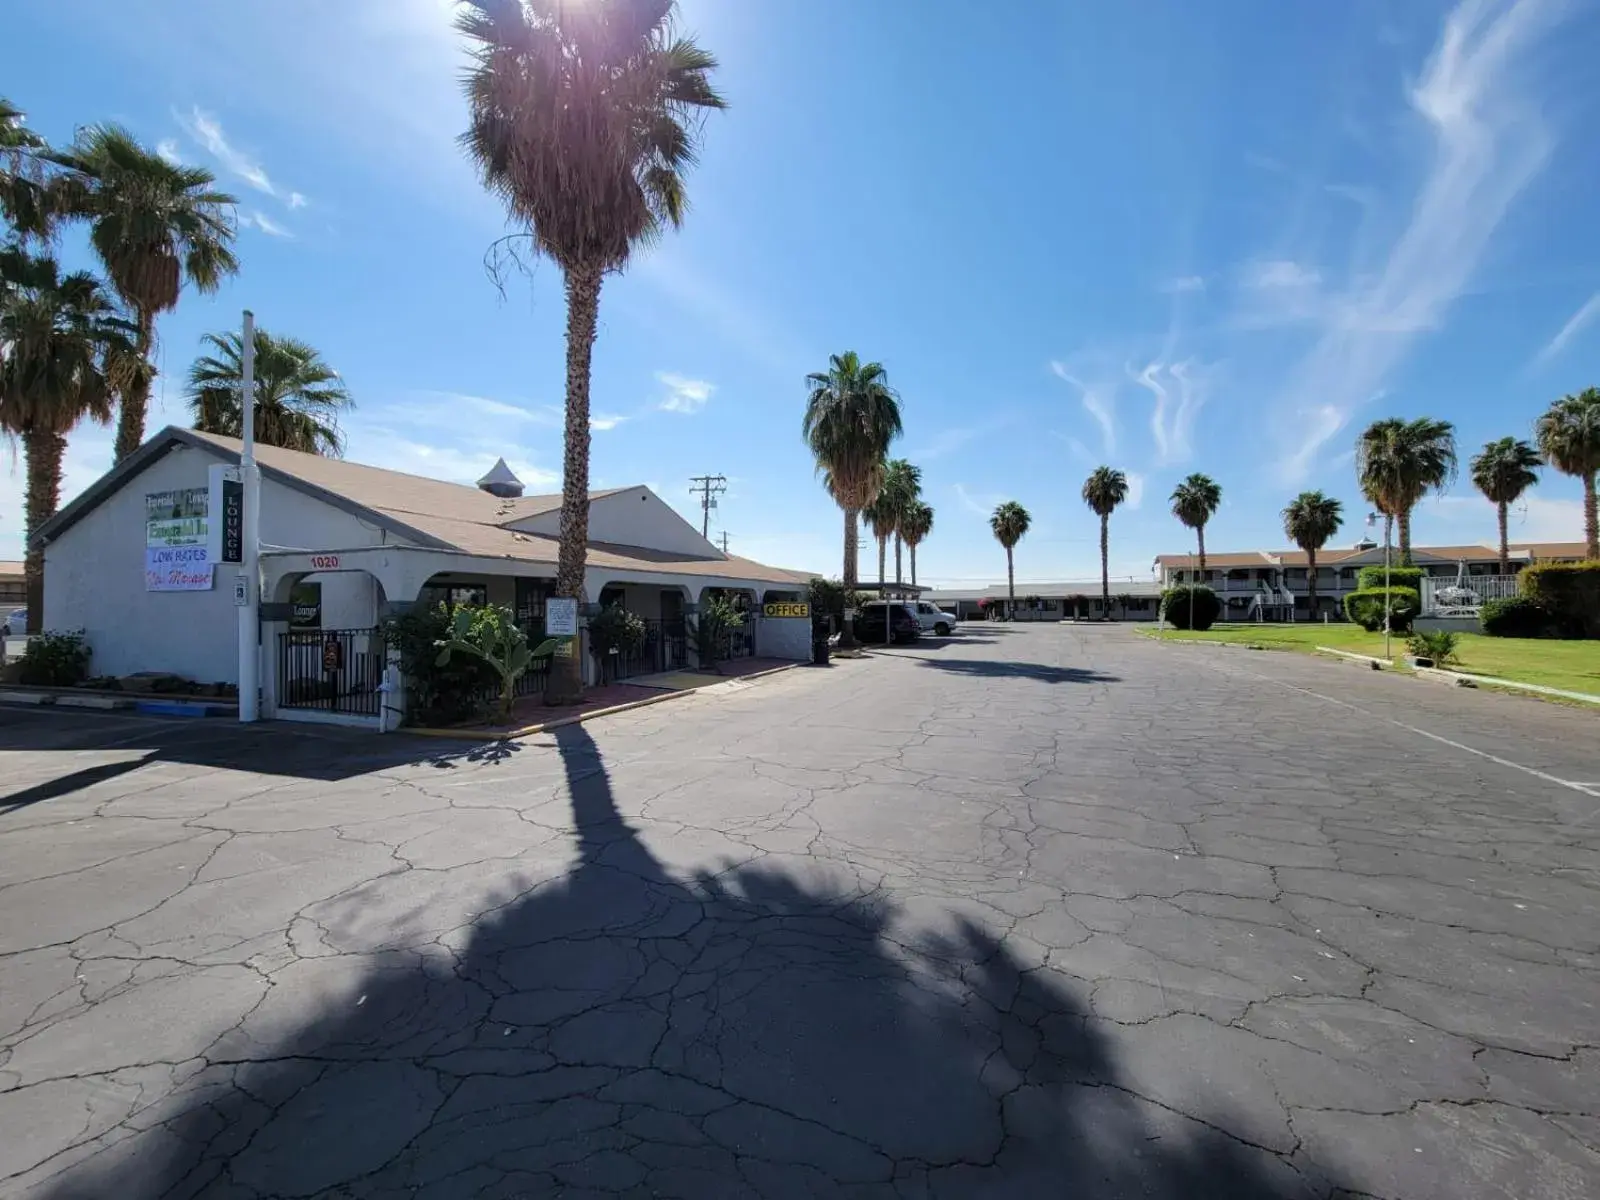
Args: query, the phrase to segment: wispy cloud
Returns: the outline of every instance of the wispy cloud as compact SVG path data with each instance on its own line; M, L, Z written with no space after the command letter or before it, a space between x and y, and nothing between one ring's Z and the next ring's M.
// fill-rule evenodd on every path
M629 419L626 415L591 413L589 424L591 429L597 431L608 431L614 429Z
M273 237L293 239L293 235L291 231L271 219L259 210L247 211L240 209L237 216L238 223L244 227L253 227Z
M219 121L199 108L195 106L188 115L178 114L177 118L186 133L218 161L226 170L243 179L252 187L269 195L278 195L277 189L260 163L234 146L227 138Z
M992 515L994 508L1006 500L1005 496L995 493L974 493L961 483L955 483L952 489L963 507L972 513L986 519Z
M1074 436L1068 435L1055 430L1051 430L1052 435L1065 442L1073 457L1085 465L1095 463L1095 457L1081 440Z
M1201 275L1187 275L1169 279L1158 286L1158 291L1167 294L1181 294L1203 292L1206 288L1206 280Z
M1114 397L1109 390L1088 385L1071 373L1062 362L1052 361L1049 368L1057 377L1079 389L1082 406L1101 429L1104 454L1111 455L1116 451L1116 430L1113 405Z
M1001 430L1010 423L1010 419L1000 419L972 426L949 428L938 432L925 442L919 443L906 452L906 457L918 463L934 460L952 454L974 441Z
M1382 266L1373 276L1361 276L1324 312L1322 334L1289 376L1283 391L1283 474L1293 481L1302 477L1325 443L1379 390L1420 333L1438 327L1468 283L1491 238L1515 200L1547 160L1552 143L1539 117L1539 105L1522 92L1518 74L1528 50L1555 26L1566 7L1557 0L1528 0L1515 4L1465 0L1447 18L1435 48L1408 100L1433 137L1430 161L1403 228L1388 247Z
M1513 549L1520 544L1543 542L1581 541L1583 537L1583 505L1580 499L1555 498L1529 494L1513 505L1508 515L1508 538ZM1427 536L1443 540L1474 541L1487 545L1497 544L1494 506L1479 495L1427 496L1419 506L1417 521ZM1425 532L1439 526L1446 527L1436 534Z
M179 147L175 139L163 139L157 143L156 152L164 160L175 165L181 164L183 160Z
M1600 314L1600 292L1596 292L1575 312L1555 335L1537 354L1530 365L1537 366L1542 365L1552 360L1561 353L1572 339L1589 325L1596 316Z
M1196 420L1206 401L1208 386L1207 372L1193 359L1170 363L1155 361L1138 370L1129 365L1126 372L1133 381L1150 392L1154 401L1150 419L1150 429L1158 460L1163 465L1187 460L1192 452L1192 434Z
M1145 492L1146 482L1146 477L1138 472L1125 472L1128 488L1128 492L1125 507L1131 511L1136 511L1141 507Z
M1309 288L1317 286L1321 281L1321 273L1315 269L1290 260L1265 260L1248 263L1241 271L1240 280L1243 287L1256 290Z
M291 191L286 199L286 204L291 210L305 207L308 202L307 197L303 194L297 191Z
M666 394L657 406L663 411L691 415L700 412L710 400L716 389L713 383L684 376L671 372L657 371L655 377L666 389Z

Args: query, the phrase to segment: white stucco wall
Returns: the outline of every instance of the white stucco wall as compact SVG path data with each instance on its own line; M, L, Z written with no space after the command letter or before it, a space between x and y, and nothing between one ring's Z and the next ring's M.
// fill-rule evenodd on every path
M680 515L646 487L642 486L591 501L588 534L591 541L643 547L698 557L717 557L720 552ZM516 523L512 528L559 537L559 511L553 511Z
M232 596L233 566L217 566L212 590L200 592L146 592L144 573L146 492L207 485L209 464L222 460L197 449L178 446L131 480L46 547L44 628L85 630L93 652L92 673L125 675L138 671L168 671L204 682L237 682L237 613ZM262 539L265 544L321 550L380 545L386 540L381 530L304 494L263 479ZM368 576L343 573L318 577L323 584L323 627L371 625L374 587Z

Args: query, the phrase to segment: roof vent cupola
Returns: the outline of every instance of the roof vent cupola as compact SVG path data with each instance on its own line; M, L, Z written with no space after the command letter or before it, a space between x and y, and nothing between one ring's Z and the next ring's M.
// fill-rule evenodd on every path
M476 482L478 488L494 496L507 499L521 498L524 491L524 485L511 470L502 456L487 473Z

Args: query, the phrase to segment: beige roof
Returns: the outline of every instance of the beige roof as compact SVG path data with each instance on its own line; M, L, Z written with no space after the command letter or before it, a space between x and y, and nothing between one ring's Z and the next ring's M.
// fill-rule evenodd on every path
M555 564L559 542L553 536L515 531L505 526L561 507L560 494L501 499L472 486L262 445L255 451L262 466L371 509L463 552L479 556ZM812 575L714 553L698 558L646 548L591 542L587 558L591 566L674 574L712 575L738 579L806 583ZM237 455L242 447L238 439L185 430L189 435ZM632 489L618 488L590 492L590 501Z
M6 560L0 560L0 578L21 578L25 572L25 565L22 561Z
M1308 565L1308 556L1302 549L1220 553L1206 553L1207 569L1229 569ZM1585 546L1582 542L1513 543L1509 547L1512 556L1525 556L1535 559L1582 559L1585 555ZM1498 547L1481 544L1440 546L1413 546L1413 553L1444 560L1492 561L1498 559ZM1318 566L1333 565L1371 552L1366 550L1328 547L1317 553ZM1195 561L1196 553L1161 554L1155 559L1157 566L1178 569L1188 568Z

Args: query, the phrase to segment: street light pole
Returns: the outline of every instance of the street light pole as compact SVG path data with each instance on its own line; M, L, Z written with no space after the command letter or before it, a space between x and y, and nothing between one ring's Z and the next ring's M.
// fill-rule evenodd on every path
M254 317L250 310L243 312L241 388L242 428L240 464L243 502L241 559L238 575L243 588L243 602L239 608L239 719L241 723L255 722L259 717L259 621L260 477L254 454Z

